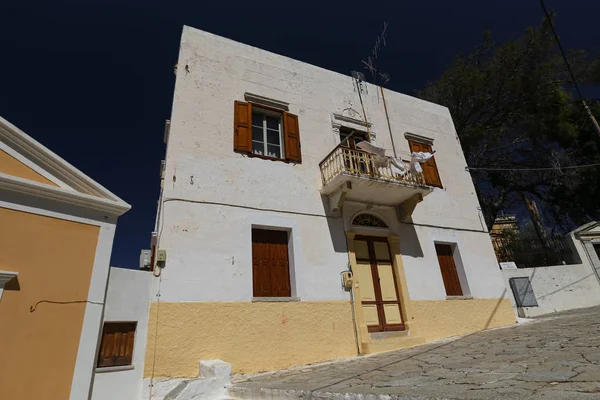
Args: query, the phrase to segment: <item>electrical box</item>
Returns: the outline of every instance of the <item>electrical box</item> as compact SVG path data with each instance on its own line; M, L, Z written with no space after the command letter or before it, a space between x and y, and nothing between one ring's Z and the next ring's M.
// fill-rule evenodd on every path
M158 249L160 250L157 250L156 259L156 261L162 263L166 262L167 257L167 253L166 250L162 249Z
M351 271L344 271L342 274L342 276L343 286L346 291L348 291L352 289L353 281L353 276Z
M145 250L141 250L139 261L139 269L142 270L146 270L146 271L150 269L151 259L151 250L147 249L143 249Z

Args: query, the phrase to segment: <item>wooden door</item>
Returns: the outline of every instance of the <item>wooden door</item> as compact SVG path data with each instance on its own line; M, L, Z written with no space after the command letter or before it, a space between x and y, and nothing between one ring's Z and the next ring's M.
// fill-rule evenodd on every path
M253 297L290 297L291 293L289 269L288 244L288 236L286 231L267 230L259 229L252 229L252 236L253 281Z
M355 273L360 284L363 313L369 332L404 330L404 325L401 310L399 292L388 243L386 239L382 238L362 236L357 236L354 241L355 252L357 263Z
M436 244L435 247L446 292L447 296L462 296L463 294L454 259L452 246L444 244Z

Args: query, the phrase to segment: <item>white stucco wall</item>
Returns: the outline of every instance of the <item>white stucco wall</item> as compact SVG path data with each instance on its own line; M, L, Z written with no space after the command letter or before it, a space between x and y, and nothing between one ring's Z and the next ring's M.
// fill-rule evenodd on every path
M148 319L150 303L150 293L151 273L143 271L133 270L111 267L104 316L104 322L116 321L127 322L137 321L133 355L133 369L119 370L108 372L101 372L96 371L93 385L92 400L135 400L140 399L141 393L148 328Z
M520 277L528 277L539 307L528 307L524 310L527 316L532 316L579 308L590 307L600 305L600 283L586 256L581 242L571 235L570 239L581 260L581 264L569 265L547 266L543 267L509 270L503 270L502 274L513 305L516 309L516 303L509 282L509 278Z
M162 271L161 301L249 301L252 295L251 248L250 235L252 224L292 228L294 294L304 300L349 299L340 284L340 272L347 268L344 220L366 205L344 204L344 217L326 216L327 202L320 194L321 180L318 164L339 142L339 136L332 128L332 115L348 108L362 110L350 77L191 28L185 26L182 38L167 151L163 198L167 200L161 220L160 247L168 250L167 267ZM391 208L381 208L393 231L401 236L410 293L416 300L446 298L433 241L457 243L471 292L474 297L499 297L504 287L489 238L483 230L474 189L448 108L386 90L386 99L398 157L408 158L409 146L404 134L408 132L433 139L436 160L444 189L437 189L417 205L411 222L421 225L441 226L447 229L399 224ZM233 108L235 100L243 101L245 92L288 102L290 112L298 115L302 148L302 164L290 164L246 157L233 151ZM364 102L379 147L392 148L382 101L377 87L368 84Z

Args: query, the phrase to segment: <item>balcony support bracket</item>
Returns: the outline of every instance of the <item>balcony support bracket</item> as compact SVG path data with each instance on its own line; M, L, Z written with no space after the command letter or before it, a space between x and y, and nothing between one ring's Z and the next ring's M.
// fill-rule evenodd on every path
M421 193L417 193L412 196L400 204L395 206L397 216L399 221L402 221L411 216L417 204L423 201L423 197Z
M347 194L352 188L352 184L350 181L346 181L332 193L329 196L329 202L330 212L335 214L339 213L342 207Z

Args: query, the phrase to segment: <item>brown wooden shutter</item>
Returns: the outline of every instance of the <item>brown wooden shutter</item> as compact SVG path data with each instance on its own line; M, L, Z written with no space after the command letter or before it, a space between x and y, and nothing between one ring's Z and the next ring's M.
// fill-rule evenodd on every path
M447 296L462 296L463 294L452 252L452 248L450 245L436 244L435 247L446 292Z
M285 151L285 156L286 160L296 163L301 163L302 159L301 154L301 147L299 131L298 116L290 113L284 112L284 117L283 115L284 123Z
M287 232L270 230L252 229L253 280L253 297L290 297L291 293L288 256L287 236Z
M423 174L425 179L425 183L428 185L442 188L441 180L439 174L435 160L435 156L434 156L425 163L421 164L423 170ZM413 152L432 152L432 147L427 144L417 142L409 141L410 151Z
M115 343L114 340L114 334L112 333L103 332L100 351L99 353L97 367L106 367L113 366L113 361L114 347Z
M106 367L131 365L135 338L136 322L106 322L104 325L100 349L98 357L97 367Z
M235 101L234 106L234 151L243 152L252 152L252 108L250 103Z

